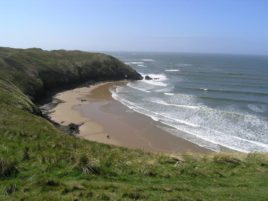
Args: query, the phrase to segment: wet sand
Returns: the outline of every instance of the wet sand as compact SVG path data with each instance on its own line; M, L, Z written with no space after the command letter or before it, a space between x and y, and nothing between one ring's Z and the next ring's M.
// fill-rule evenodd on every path
M145 151L166 153L187 152L210 152L210 151L183 139L175 136L160 128L166 126L161 123L155 121L148 117L138 113L128 108L112 98L109 88L111 87L115 87L115 84L124 84L124 82L119 82L115 83L103 83L87 87L78 88L57 94L54 98L64 101L50 111L50 116L52 120L61 124L66 125L73 123L81 125L79 128L80 134L77 136L93 141L136 149L141 149Z

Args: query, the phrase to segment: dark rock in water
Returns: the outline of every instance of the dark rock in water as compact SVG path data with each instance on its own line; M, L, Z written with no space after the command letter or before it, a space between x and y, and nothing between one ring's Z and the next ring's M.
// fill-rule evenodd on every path
M145 80L152 80L154 78L149 77L151 76L146 75L145 78Z
M159 78L153 78L153 80L159 80Z

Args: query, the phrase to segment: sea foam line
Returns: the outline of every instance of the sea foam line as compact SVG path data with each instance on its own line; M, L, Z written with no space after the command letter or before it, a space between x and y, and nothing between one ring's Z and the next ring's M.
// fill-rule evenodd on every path
M167 92L163 93L168 96L173 96L175 94L173 93Z
M145 89L133 86L133 84L129 83L126 85L129 87L143 92L150 93L150 91Z
M140 62L136 61L134 62L125 62L125 64L130 65L130 64L139 65L144 65L144 62L142 62L138 61Z
M154 62L156 60L152 59L141 59L141 61L148 62Z
M177 72L181 70L176 69L167 69L164 71L169 72Z
M151 102L158 104L169 106L171 106L183 108L195 109L199 109L199 107L197 106L186 105L176 104L167 103L167 102L160 100L151 100Z

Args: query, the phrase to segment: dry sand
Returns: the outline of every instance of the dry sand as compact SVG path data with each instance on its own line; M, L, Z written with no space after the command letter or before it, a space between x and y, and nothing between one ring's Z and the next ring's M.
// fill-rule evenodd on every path
M57 122L63 125L68 125L69 123L73 123L81 125L79 129L80 131L79 137L98 142L137 149L141 149L145 151L166 153L187 152L208 152L210 151L183 139L174 136L160 128L160 127L166 126L151 119L128 108L112 98L109 89L111 87L115 87L116 84L125 84L123 82L111 83L102 83L87 87L83 87L58 93L54 98L64 101L50 111L49 115L53 121Z

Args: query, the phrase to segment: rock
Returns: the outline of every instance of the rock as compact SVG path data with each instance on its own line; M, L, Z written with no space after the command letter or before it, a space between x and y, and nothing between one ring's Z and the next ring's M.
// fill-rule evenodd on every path
M178 156L171 156L171 159L176 162L181 163L185 161L182 157Z
M164 191L168 192L172 192L172 189L168 187L166 187L165 186Z
M70 123L68 126L68 128L71 134L75 134L79 133L79 126L81 126L73 123Z
M164 162L170 164L174 164L174 166L178 166L186 161L182 158L183 157L177 156L172 155Z
M54 180L48 180L48 182L47 180L45 184L48 186L50 186L55 187L60 185L60 183Z
M85 187L81 185L77 184L76 186L75 184L72 188L72 191L81 190L86 190L86 187Z
M151 76L146 75L145 78L145 80L152 80L154 78L149 77Z

